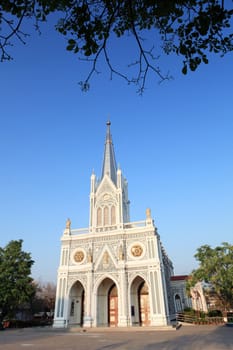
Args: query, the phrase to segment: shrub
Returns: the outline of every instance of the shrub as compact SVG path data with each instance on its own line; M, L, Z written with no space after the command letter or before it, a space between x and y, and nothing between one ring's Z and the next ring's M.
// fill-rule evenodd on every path
M211 317L222 317L222 312L219 310L211 310L208 312L208 316Z

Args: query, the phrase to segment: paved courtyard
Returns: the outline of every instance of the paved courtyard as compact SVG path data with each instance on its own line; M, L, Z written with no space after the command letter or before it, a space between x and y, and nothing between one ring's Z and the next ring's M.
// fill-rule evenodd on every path
M173 331L155 331L150 329L144 330L130 329L129 331L116 329L95 329L84 331L78 328L72 331L65 331L48 328L36 328L17 330L6 330L0 332L0 350L21 350L25 349L42 350L223 350L233 350L233 327L219 326L182 326L179 330Z

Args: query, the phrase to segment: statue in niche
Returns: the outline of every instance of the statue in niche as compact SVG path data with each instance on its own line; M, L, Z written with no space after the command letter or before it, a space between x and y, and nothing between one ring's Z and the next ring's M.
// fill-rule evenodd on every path
M118 255L119 260L124 260L124 256L123 247L121 243L120 245Z
M109 255L107 251L106 250L103 256L103 263L105 264L109 264Z
M88 263L92 263L92 255L91 248L89 248L87 257Z

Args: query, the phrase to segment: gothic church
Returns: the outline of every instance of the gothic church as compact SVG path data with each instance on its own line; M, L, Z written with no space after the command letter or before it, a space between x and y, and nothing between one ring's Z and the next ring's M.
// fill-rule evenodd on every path
M123 176L121 169L117 168L110 126L108 121L101 178L98 182L95 174L91 174L89 227L82 229L72 229L69 218L66 223L66 227L61 238L61 248L60 265L58 270L56 304L53 326L58 328L71 326L90 327L106 327L165 326L169 325L171 316L174 312L173 298L171 294L170 278L173 274L173 266L162 245L149 209L146 210L145 217L142 221L130 222L130 216L127 181Z

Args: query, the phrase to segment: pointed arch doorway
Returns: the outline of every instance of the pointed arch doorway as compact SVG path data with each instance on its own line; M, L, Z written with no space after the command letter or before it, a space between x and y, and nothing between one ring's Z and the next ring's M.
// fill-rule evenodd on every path
M151 322L150 317L150 310L149 295L148 286L144 279L139 276L137 276L133 281L131 285L131 321L133 326L149 326Z
M175 308L176 312L182 312L183 308L182 309L182 304L181 299L179 294L176 294L175 297Z
M105 278L101 283L98 288L97 295L97 326L101 326L104 327L108 326L113 327L117 327L118 323L118 292L117 287L114 281L109 278Z
M78 281L72 286L72 287L70 291L70 296L69 301L70 299L69 308L69 325L76 325L81 327L83 325L84 307L85 294L83 285Z

